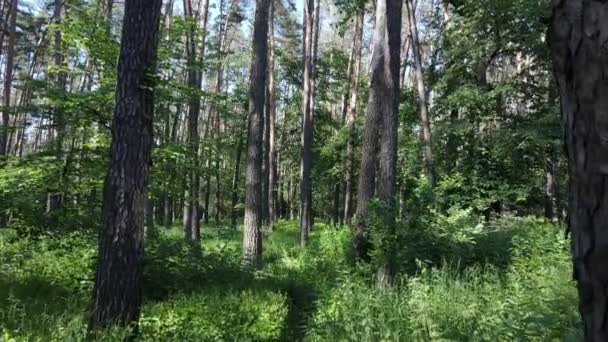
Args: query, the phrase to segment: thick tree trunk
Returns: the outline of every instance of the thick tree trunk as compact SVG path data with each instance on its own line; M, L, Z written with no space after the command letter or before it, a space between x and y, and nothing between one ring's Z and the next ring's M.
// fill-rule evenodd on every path
M608 91L608 46L606 42L608 35L608 3L604 1L584 0L563 0L554 2L553 14L548 34L548 40L552 50L555 74L559 88L566 150L569 164L569 184L568 225L571 233L574 273L580 300L579 310L582 317L585 341L608 341L608 287L608 186L608 108L605 95Z
M302 104L301 169L300 198L300 242L303 246L307 242L311 224L312 206L312 186L311 182L313 129L312 124L312 101L313 65L314 14L315 0L304 0L304 28L303 51L303 83Z
M345 224L351 224L351 213L353 194L353 147L355 136L354 137L353 125L356 118L359 86L359 80L361 65L362 35L363 31L364 11L361 10L355 19L353 51L353 73L351 77L350 94L347 107L346 122L348 134L347 149L346 153L345 178L344 213L343 217Z
M373 197L377 185L379 198L386 207L384 220L386 229L394 229L394 216L392 207L395 188L396 147L397 137L397 102L399 91L399 85L401 6L401 2L397 0L377 0L376 5L376 20L374 32L369 98L366 110L366 119L364 131L364 141L359 180L355 233L353 242L356 256L361 259L368 259L369 241L367 235L369 212L369 202ZM393 273L392 249L384 252L377 278L380 283L388 283Z
M415 8L412 0L405 0L408 17L409 27L411 39L411 47L413 52L415 67L416 85L421 131L420 137L422 146L423 162L426 176L430 185L435 186L434 160L432 148L431 130L430 125L428 107L427 94L425 82L421 54L418 34L417 29L417 22L415 16Z
M378 7L382 1L386 1L386 31L389 35L383 39L389 44L383 44L383 55L388 56L388 66L383 66L383 70L390 70L385 80L387 93L380 99L388 99L384 113L380 141L378 196L384 206L383 219L383 227L388 231L389 240L384 241L385 249L382 253L382 259L377 274L377 281L379 286L387 286L392 283L396 271L395 260L396 256L395 231L395 217L397 210L395 206L397 149L398 131L398 100L400 92L399 85L401 35L401 20L402 0L379 0Z
M263 213L261 205L262 195L262 161L265 89L267 73L268 24L269 6L269 0L256 0L256 6L253 35L253 45L251 69L251 78L249 100L249 122L246 182L246 195L243 242L243 264L253 267L259 263L262 252L262 237L261 230Z
M144 217L144 209L153 137L154 85L150 83L150 74L154 74L161 4L162 0L126 0L123 23L122 41L117 73L116 103L113 128L110 163L104 186L104 196L102 212L102 222L99 237L99 253L95 280L93 301L90 314L89 331L115 324L126 326L138 322L142 300L142 284Z
M9 32L9 37L6 56L6 63L4 85L4 100L2 112L2 128L0 131L0 156L4 156L7 155L10 148L8 145L8 138L10 127L10 104L13 75L16 38L16 20L18 9L18 0L12 0L9 10L10 11L9 18L9 24L8 28Z

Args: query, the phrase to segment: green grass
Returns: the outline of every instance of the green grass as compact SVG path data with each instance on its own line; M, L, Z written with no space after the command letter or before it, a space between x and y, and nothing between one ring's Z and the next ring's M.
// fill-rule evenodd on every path
M140 323L140 339L146 341L443 341L580 340L576 292L571 280L571 268L567 248L561 229L534 219L506 218L482 227L434 227L426 229L410 227L402 229L403 245L399 252L402 274L393 289L378 289L373 285L371 273L365 265L354 265L350 253L350 233L348 227L336 228L321 224L315 226L308 246L304 248L298 245L298 225L294 222L281 222L264 238L264 263L261 269L253 273L243 270L240 265L241 231L225 227L203 227L203 254L192 253L177 227L168 231L158 227L159 235L147 241L144 277L145 302ZM96 244L94 237L84 234L72 234L28 240L20 239L8 229L0 232L0 340L33 341L78 341L83 339L86 326L85 315L91 291ZM117 329L100 336L102 340L115 341L124 337L125 331Z

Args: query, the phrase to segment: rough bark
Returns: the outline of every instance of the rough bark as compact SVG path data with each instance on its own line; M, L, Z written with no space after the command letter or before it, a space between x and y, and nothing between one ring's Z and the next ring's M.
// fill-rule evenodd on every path
M361 65L362 38L364 17L364 11L360 11L355 19L353 53L353 72L351 78L349 97L346 116L346 123L348 135L347 147L345 159L346 159L345 168L345 184L344 207L344 212L343 219L346 224L351 224L351 213L353 194L353 147L355 136L354 137L353 125L356 117L359 86L359 80Z
M6 65L5 72L2 117L2 128L0 131L0 156L4 156L8 154L9 149L8 142L8 138L10 126L10 105L12 82L13 78L15 50L16 36L16 21L18 5L18 0L12 0L9 10L10 11L8 28L9 32L9 37L6 56Z
M353 242L356 256L361 259L368 259L369 243L367 233L369 214L369 202L374 196L374 191L378 185L378 196L387 208L385 220L386 229L394 229L393 224L394 217L392 208L395 189L396 148L397 136L397 100L399 92L399 73L401 42L400 34L401 18L401 3L397 0L377 0L376 5L376 19L374 31L370 86L368 104L366 110L366 119L359 181L355 233ZM392 263L392 251L383 251L384 257L378 273L378 281L387 282L390 278L393 270Z
M113 126L110 163L104 186L101 227L99 237L99 252L89 324L89 332L115 324L126 325L137 324L142 300L142 285L144 217L144 210L153 136L153 124L154 86L149 75L154 73L158 38L158 30L162 0L127 0L125 4L121 45L117 74L116 102Z
M608 341L608 335L608 224L608 103L605 95L608 91L608 5L607 1L587 0L562 0L554 2L553 12L548 33L548 41L552 50L554 69L560 93L562 117L569 172L568 226L571 234L574 273L579 295L579 309L583 323L585 341Z
M246 195L243 242L243 264L250 266L256 266L261 258L262 248L262 237L261 230L263 213L261 205L262 195L262 160L265 90L267 72L268 24L269 0L256 0L256 6L253 35L253 46L251 67L252 73L249 98L249 121L246 184Z
M400 93L399 82L401 39L401 16L402 2L398 0L380 0L378 6L382 1L386 1L386 30L388 37L384 38L388 44L383 44L383 54L388 56L387 63L389 72L386 76L386 88L385 101L388 102L383 110L383 121L380 139L379 173L378 186L378 197L384 206L383 219L384 228L388 231L389 241L385 241L386 250L382 251L382 259L377 274L377 281L380 286L386 286L392 283L396 271L395 267L396 247L394 242L396 209L395 205L397 149L398 131L398 98ZM387 66L383 66L386 71Z
M432 148L431 130L430 125L428 107L427 94L424 75L420 47L417 29L417 22L415 16L415 8L412 0L405 0L406 7L408 16L408 20L411 39L411 47L414 58L418 107L421 129L420 136L422 147L423 162L425 170L425 174L431 186L435 186L434 160Z

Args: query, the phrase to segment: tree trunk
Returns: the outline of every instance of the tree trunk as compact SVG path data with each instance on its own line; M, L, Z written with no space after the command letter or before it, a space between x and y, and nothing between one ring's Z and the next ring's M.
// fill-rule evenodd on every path
M353 146L355 137L354 134L353 125L356 117L359 85L359 80L361 65L362 35L363 31L364 12L362 9L355 19L353 51L353 73L351 77L350 94L346 118L346 122L348 134L347 149L346 153L345 178L344 212L343 219L346 224L351 224L351 213L353 193Z
M145 214L145 236L147 237L154 233L154 203L149 193L146 195Z
M199 159L199 129L198 124L200 112L200 95L193 91L189 99L188 126L188 144L190 160L189 199L185 207L184 232L185 237L194 241L200 241L200 215L199 211L200 181L199 170L200 166ZM184 14L189 23L187 34L187 41L186 48L188 64L188 84L192 89L200 90L202 83L202 72L197 64L201 64L204 60L205 46L204 34L200 49L200 57L197 58L198 49L196 43L196 30L198 23L194 22L198 15L194 13L191 0L184 0ZM202 30L206 29L208 13L209 0L203 0L203 4L199 8L203 9L200 15L202 19Z
M377 0L376 5L376 18L373 42L373 51L371 63L370 88L365 122L363 148L359 181L355 233L353 242L356 256L365 260L369 258L368 251L370 246L367 233L369 214L369 202L374 196L374 191L378 182L378 196L385 206L385 225L392 235L394 216L392 206L394 201L397 130L397 112L399 85L401 6L400 0ZM389 281L393 272L393 251L391 246L391 250L383 251L383 257L378 274L379 283L385 283ZM378 166L378 175L375 173Z
M220 164L220 160L219 153L218 153L216 158L215 167L216 189L215 193L216 197L215 216L215 222L217 226L219 226L221 221L221 210L222 206L221 195L221 179ZM219 131L218 134L219 136Z
M113 10L114 0L107 0L105 8L106 31L109 35L111 32L112 24L112 20Z
M9 32L9 37L6 56L6 62L4 86L4 100L2 112L2 128L0 131L0 156L4 156L8 154L9 149L8 142L8 138L10 127L10 107L11 91L13 76L16 38L16 20L18 9L18 0L12 0L9 10L10 23L8 28Z
M580 300L579 310L582 317L585 341L608 341L608 287L608 186L606 179L608 172L608 115L605 95L608 91L608 59L606 39L608 35L608 5L605 1L563 0L554 2L553 13L547 39L552 51L555 74L559 88L566 150L569 163L569 182L568 225L571 233L574 273Z
M237 222L237 210L236 208L238 200L238 181L240 173L240 168L242 151L244 143L243 135L245 134L245 130L247 125L247 115L243 115L243 121L242 128L240 129L238 145L237 146L235 162L235 168L232 181L231 198L231 226L235 229Z
M307 242L311 224L312 200L311 192L312 186L311 182L313 130L312 123L312 101L313 65L314 14L314 0L304 0L304 28L303 51L303 82L302 105L302 136L301 141L302 145L301 154L300 212L300 242L303 246Z
M290 174L288 188L288 199L289 215L289 219L294 221L295 217L294 199L295 195L295 186L293 178L293 175Z
M557 184L558 180L557 177L557 167L556 154L552 145L550 144L545 149L545 209L545 218L550 222L554 221L558 217L557 196Z
M249 122L246 182L246 195L243 244L243 263L248 266L254 266L258 264L262 253L262 237L261 230L263 213L261 205L262 195L262 160L265 90L268 58L267 54L268 42L267 38L268 32L269 0L256 0L256 6L253 35L253 46L251 68L251 78L249 98Z
M381 252L382 257L377 274L377 282L379 286L387 286L392 283L396 271L395 262L396 255L395 216L397 210L395 206L397 150L398 130L398 100L400 92L399 85L401 34L401 18L402 2L398 0L380 0L376 6L380 6L381 1L386 1L386 31L389 35L383 39L388 42L383 44L382 51L383 56L389 56L388 61L386 57L382 70L390 70L380 89L384 90L385 83L387 94L377 94L382 96L379 101L383 99L390 99L383 110L383 122L381 131L380 144L378 191L378 196L384 207L383 218L383 225L387 232L388 240L383 243L385 250Z
M157 48L161 0L127 0L125 4L121 49L118 63L115 113L114 117L110 163L104 186L104 197L102 211L102 222L99 237L99 253L95 280L93 301L90 314L89 332L115 324L126 326L138 322L142 300L142 284L144 217L144 210L153 136L154 84L150 84L150 74L154 74Z
M264 226L269 224L269 182L270 178L269 174L270 150L270 110L269 106L270 100L269 83L269 75L267 76L266 93L264 123L263 164L262 169L263 173L262 186L262 202L263 222ZM270 70L267 71L270 75Z
M2 5L0 8L0 16L1 14L0 21L0 55L2 55L4 45L4 41L5 35L9 30L8 25L10 20L10 16L12 12L12 1L2 1Z
M409 27L411 39L411 47L413 52L415 67L416 85L421 131L420 137L422 146L423 162L426 176L431 187L435 186L434 160L432 148L431 130L430 125L428 109L427 93L425 83L420 47L417 29L417 22L415 16L415 9L412 0L405 0L408 17Z
M210 201L211 183L211 177L207 174L205 178L206 183L205 188L204 198L203 217L203 223L206 225L210 224L209 223L209 205ZM207 165L208 165L207 169L209 169L209 160Z
M269 178L268 200L269 212L269 224L273 225L277 217L277 205L276 201L277 193L277 157L276 134L276 119L277 114L276 107L275 63L274 58L274 49L275 45L274 32L274 6L271 0L270 4L269 41L269 56L268 91L269 95L268 99L269 117Z
M164 225L166 229L170 229L172 227L173 223L173 196L168 194L169 193L165 193L164 202Z

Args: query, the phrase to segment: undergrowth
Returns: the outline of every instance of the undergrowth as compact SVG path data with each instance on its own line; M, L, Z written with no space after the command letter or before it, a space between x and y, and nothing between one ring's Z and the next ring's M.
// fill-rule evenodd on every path
M571 280L571 267L563 230L535 219L504 218L488 224L466 218L466 213L455 213L426 223L426 227L413 225L399 229L400 247L397 255L402 273L392 289L376 289L368 268L352 263L349 228L316 224L306 248L298 245L298 225L294 222L281 222L266 233L264 244L264 267L252 273L240 268L240 231L226 227L204 227L202 254L192 253L191 246L183 241L177 227L169 231L158 227L159 235L147 241L144 277L145 302L140 323L140 340L149 341L345 341L408 341L449 340L467 341L538 340L575 340L580 339L576 292ZM82 232L25 239L10 230L0 230L0 341L77 341L85 338L87 307L91 293L96 250L95 237ZM100 336L102 340L115 341L125 337L125 330L115 329Z

